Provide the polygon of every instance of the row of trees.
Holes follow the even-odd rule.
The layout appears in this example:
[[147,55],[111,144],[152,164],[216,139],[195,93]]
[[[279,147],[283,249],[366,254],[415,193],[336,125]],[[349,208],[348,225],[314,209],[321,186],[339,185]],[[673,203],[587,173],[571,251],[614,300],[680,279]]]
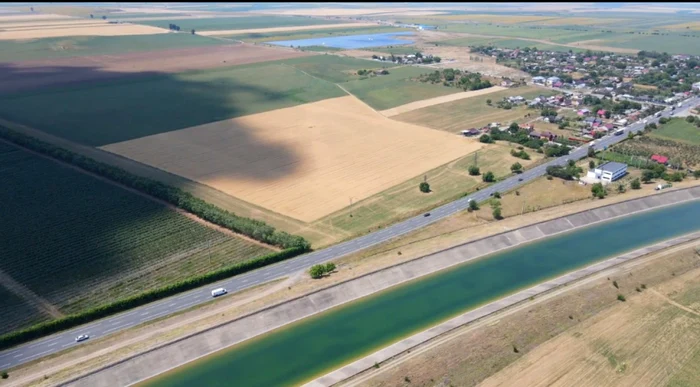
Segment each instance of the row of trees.
[[279,231],[273,227],[261,221],[238,216],[202,200],[185,191],[148,178],[134,175],[120,168],[109,165],[17,132],[4,127],[0,127],[0,137],[24,147],[74,165],[78,167],[165,201],[210,222],[265,243],[285,248],[301,248],[305,250],[310,249],[310,244],[304,238]]
[[556,177],[566,180],[572,180],[579,177],[583,171],[582,168],[578,167],[573,160],[569,160],[566,166],[551,166],[547,167],[546,172],[549,176]]

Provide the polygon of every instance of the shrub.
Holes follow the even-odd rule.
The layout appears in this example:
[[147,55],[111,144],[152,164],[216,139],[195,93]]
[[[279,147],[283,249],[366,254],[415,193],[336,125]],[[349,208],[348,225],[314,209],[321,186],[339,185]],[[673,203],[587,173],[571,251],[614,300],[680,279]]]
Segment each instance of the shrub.
[[326,270],[325,265],[317,264],[318,265],[314,265],[309,269],[309,273],[311,277],[311,278],[316,279],[321,278],[326,272]]
[[473,211],[478,210],[479,210],[479,208],[478,204],[475,200],[471,200],[470,202],[469,200],[469,210]]
[[648,288],[647,287],[646,284],[641,284],[641,288],[644,289]]
[[622,301],[620,302],[625,302],[626,300],[625,296],[621,294],[618,294],[617,296],[617,300]]
[[514,345],[513,344],[513,349],[514,353],[519,353],[519,352],[518,348]]
[[497,208],[493,208],[493,210],[492,214],[494,218],[494,219],[499,220],[503,219],[501,209],[500,207],[495,207]]
[[590,162],[589,160],[589,167],[590,169],[594,169],[595,167],[595,161],[591,160]]
[[693,175],[696,179],[700,179],[700,169],[693,171]]
[[326,273],[331,273],[336,270],[336,265],[332,262],[328,262],[327,264],[326,262],[325,269]]
[[476,166],[470,166],[468,169],[469,175],[474,176],[478,176],[480,173],[480,169]]
[[512,164],[510,168],[512,172],[517,174],[522,172],[522,166],[520,163],[516,162],[517,163]]
[[429,193],[430,191],[430,185],[426,182],[421,182],[419,186],[419,190],[424,193]]
[[21,146],[71,164],[85,170],[162,200],[193,214],[205,220],[259,241],[284,248],[291,248],[300,247],[304,249],[310,249],[310,244],[304,238],[276,230],[271,226],[261,221],[238,216],[216,206],[206,202],[179,188],[170,186],[155,180],[135,175],[120,168],[104,163],[45,142],[4,127],[0,127],[0,137]]
[[630,184],[631,188],[637,190],[641,188],[641,184],[639,179],[637,178],[635,178]]
[[482,176],[482,180],[485,182],[494,182],[495,180],[495,175],[490,171],[487,172],[487,173]]
[[638,287],[637,287],[634,289],[638,292],[639,292],[643,291]]
[[618,289],[619,289],[618,283],[615,281],[613,281],[613,286]]
[[500,192],[497,191],[493,193],[493,197],[496,198],[501,198],[501,196]]
[[3,379],[7,379],[9,378],[9,374],[5,371],[3,371],[0,373],[0,377]]
[[494,139],[490,136],[488,134],[484,134],[479,138],[480,142],[485,143],[494,143]]
[[626,192],[626,188],[624,183],[620,183],[617,187],[617,189],[618,193],[622,193]]
[[592,185],[591,190],[593,197],[598,197],[596,198],[602,199],[607,195],[607,191],[604,186],[600,183],[596,183]]
[[593,147],[591,146],[590,146],[587,151],[587,156],[591,158],[595,156],[595,151]]

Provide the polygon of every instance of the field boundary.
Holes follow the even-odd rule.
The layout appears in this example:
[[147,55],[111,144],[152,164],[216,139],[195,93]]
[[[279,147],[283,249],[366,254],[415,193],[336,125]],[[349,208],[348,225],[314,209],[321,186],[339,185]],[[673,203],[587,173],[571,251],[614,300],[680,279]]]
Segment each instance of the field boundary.
[[65,316],[61,311],[48,301],[41,297],[6,273],[2,270],[0,270],[0,286],[3,287],[37,309],[55,318],[60,318]]

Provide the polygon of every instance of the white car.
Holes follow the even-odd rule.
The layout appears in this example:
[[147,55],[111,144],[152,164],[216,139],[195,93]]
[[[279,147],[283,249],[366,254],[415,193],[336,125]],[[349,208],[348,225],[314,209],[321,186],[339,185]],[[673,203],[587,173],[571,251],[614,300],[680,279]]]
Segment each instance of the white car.
[[75,342],[81,342],[89,339],[89,335],[85,334],[81,335],[77,336],[75,340],[77,341]]
[[218,288],[211,291],[211,293],[212,297],[216,297],[221,296],[227,294],[227,290],[224,288]]

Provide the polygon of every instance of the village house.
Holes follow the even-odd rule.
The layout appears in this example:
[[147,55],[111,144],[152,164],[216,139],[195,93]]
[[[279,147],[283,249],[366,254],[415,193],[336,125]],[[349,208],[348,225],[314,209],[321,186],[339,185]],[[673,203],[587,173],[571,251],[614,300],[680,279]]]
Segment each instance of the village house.
[[554,76],[546,79],[546,83],[544,83],[548,86],[552,86],[557,83],[560,83],[561,81],[562,80],[558,77]]
[[537,76],[532,78],[532,82],[538,84],[544,84],[545,82],[545,78],[541,76]]
[[666,165],[668,161],[668,157],[656,154],[655,154],[650,157],[651,160],[656,162],[660,164]]

